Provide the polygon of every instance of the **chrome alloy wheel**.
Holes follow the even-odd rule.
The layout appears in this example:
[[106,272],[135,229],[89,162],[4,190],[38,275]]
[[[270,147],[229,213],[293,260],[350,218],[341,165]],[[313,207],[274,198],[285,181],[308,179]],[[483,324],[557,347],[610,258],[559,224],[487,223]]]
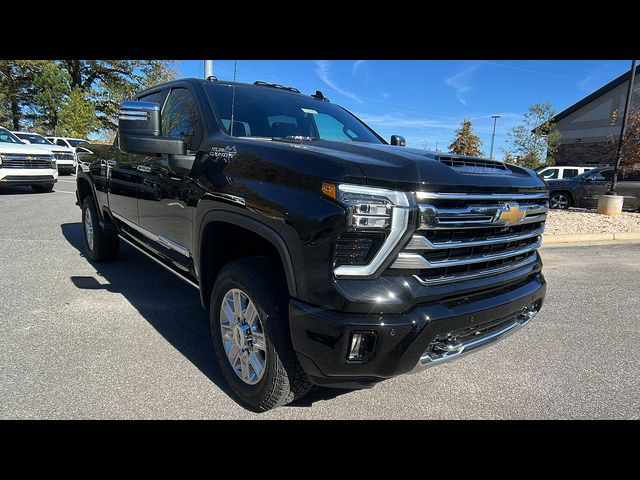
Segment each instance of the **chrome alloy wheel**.
[[90,250],[93,251],[94,247],[94,234],[92,218],[90,209],[86,208],[85,210],[84,225],[86,240]]
[[564,209],[568,208],[569,204],[569,200],[566,194],[556,194],[551,197],[550,202],[550,207],[553,209]]
[[243,291],[238,289],[231,289],[224,296],[220,310],[220,324],[223,346],[229,362],[237,375],[244,383],[251,385],[257,384],[262,378],[266,370],[267,350],[264,331],[259,314],[253,303]]

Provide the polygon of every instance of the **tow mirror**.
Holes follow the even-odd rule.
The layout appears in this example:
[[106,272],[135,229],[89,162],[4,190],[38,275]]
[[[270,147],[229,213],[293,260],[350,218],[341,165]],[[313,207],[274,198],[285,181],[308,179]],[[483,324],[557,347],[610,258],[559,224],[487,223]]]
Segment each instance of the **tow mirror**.
[[161,126],[160,105],[154,102],[138,101],[130,101],[121,103],[118,120],[118,133],[120,150],[126,153],[154,156],[167,155],[186,155],[186,148],[184,142],[179,139],[161,138]]
[[404,147],[406,145],[406,141],[404,137],[397,135],[392,135],[391,138],[391,145],[400,146]]

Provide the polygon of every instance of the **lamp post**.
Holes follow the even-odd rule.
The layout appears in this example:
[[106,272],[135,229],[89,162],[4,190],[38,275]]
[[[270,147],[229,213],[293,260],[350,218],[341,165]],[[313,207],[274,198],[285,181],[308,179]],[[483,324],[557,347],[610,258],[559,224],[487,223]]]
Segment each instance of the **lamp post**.
[[616,161],[610,190],[607,193],[607,195],[616,195],[617,178],[621,159],[621,155],[625,137],[628,117],[631,105],[633,90],[633,86],[635,78],[636,64],[636,60],[633,60],[630,74],[629,87],[628,85],[626,100],[624,112],[622,120],[621,130],[616,155]]
[[213,76],[213,61],[211,60],[204,60],[204,78],[207,79],[211,76]]
[[490,151],[490,159],[493,159],[493,151],[495,138],[496,128],[497,119],[500,118],[500,115],[493,115],[490,117],[494,119],[494,121],[493,130],[491,142]]

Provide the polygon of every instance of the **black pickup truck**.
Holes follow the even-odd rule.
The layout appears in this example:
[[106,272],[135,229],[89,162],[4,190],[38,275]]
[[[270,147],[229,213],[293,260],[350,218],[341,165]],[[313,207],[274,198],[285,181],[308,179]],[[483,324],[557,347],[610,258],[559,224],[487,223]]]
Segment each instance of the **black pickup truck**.
[[81,209],[87,256],[94,261],[114,260],[122,240],[199,290],[203,307],[208,310],[215,354],[221,370],[239,401],[256,410],[265,410],[299,399],[315,385],[346,388],[365,388],[392,376],[421,370],[486,346],[526,325],[541,309],[546,287],[538,251],[548,208],[548,190],[532,170],[485,159],[406,148],[402,137],[392,136],[390,144],[355,116],[317,92],[309,97],[292,88],[261,82],[247,84],[211,79],[182,79],[149,89],[120,106],[118,135],[113,145],[92,145],[80,158],[76,195]]

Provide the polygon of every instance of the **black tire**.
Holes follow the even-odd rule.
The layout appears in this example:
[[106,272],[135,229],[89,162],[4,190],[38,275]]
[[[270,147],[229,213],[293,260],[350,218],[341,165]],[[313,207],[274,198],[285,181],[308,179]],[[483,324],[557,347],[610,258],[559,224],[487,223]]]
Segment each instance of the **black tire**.
[[[280,267],[273,260],[265,257],[252,257],[231,262],[223,267],[217,278],[212,291],[210,306],[210,324],[214,349],[218,363],[227,383],[240,402],[256,411],[265,411],[291,402],[307,394],[311,390],[312,385],[298,361],[291,342],[288,317],[288,293],[286,289],[286,281],[282,278],[274,278]],[[220,310],[224,296],[232,289],[241,289],[254,304],[259,315],[265,335],[267,355],[263,377],[253,385],[246,383],[236,374],[229,361],[224,349],[220,324]]]
[[566,192],[559,191],[555,191],[550,193],[549,198],[549,202],[550,208],[555,209],[567,209],[573,205],[572,199],[570,195]]
[[50,184],[35,184],[31,185],[31,187],[35,193],[45,193],[50,192],[53,188],[54,184],[52,183]]
[[[116,257],[119,247],[119,238],[114,234],[106,234],[99,225],[99,219],[96,207],[92,196],[88,195],[84,200],[82,206],[82,228],[86,254],[92,260],[97,262],[110,261]],[[88,235],[86,223],[87,219],[87,212],[90,212],[91,223],[93,228],[93,245],[89,245]]]

